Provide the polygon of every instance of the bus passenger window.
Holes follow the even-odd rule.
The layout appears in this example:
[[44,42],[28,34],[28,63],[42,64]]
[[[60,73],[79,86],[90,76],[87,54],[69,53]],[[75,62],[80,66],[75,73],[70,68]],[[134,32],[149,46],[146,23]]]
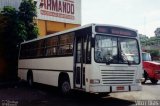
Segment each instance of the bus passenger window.
[[58,48],[57,50],[58,46],[58,37],[56,36],[57,37],[48,38],[46,42],[47,42],[46,45],[46,56],[56,56],[57,54],[57,52]]
[[36,56],[37,57],[39,57],[44,56],[45,48],[44,40],[41,40],[37,42],[36,53],[37,51]]
[[65,55],[63,56],[68,55],[72,55],[73,53],[73,33],[69,33],[67,34],[61,35],[60,38],[59,51],[59,55]]

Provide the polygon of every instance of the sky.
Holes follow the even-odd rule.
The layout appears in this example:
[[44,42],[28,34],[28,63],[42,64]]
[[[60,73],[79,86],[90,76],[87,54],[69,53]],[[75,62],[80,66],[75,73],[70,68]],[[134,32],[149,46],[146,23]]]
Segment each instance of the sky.
[[155,36],[154,32],[158,26],[159,28],[160,26],[160,0],[82,0],[82,25],[93,23],[106,24],[118,25],[127,27],[138,30],[139,33],[142,34],[146,35],[150,37]]

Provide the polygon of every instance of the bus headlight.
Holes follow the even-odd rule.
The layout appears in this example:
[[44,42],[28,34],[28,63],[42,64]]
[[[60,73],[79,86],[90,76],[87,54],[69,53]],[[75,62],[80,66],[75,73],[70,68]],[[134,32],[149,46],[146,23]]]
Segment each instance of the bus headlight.
[[100,82],[100,80],[98,79],[90,79],[90,84],[99,84]]

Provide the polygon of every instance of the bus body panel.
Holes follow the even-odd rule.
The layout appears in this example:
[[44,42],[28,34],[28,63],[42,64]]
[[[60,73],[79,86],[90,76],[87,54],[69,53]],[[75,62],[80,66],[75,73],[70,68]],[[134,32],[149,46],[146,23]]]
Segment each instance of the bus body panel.
[[36,59],[29,59],[19,60],[19,66],[18,75],[21,79],[26,80],[27,80],[27,74],[28,70],[32,70],[33,74],[33,81],[39,83],[55,86],[58,86],[58,82],[59,75],[61,72],[65,72],[68,73],[70,80],[72,89],[73,87],[73,57],[69,56],[71,57],[60,57],[46,58],[40,59],[42,58]]
[[69,57],[61,57],[45,58],[40,59],[42,58],[35,59],[37,58],[33,59],[27,59],[19,60],[19,68],[34,69],[41,69],[39,70],[43,69],[46,70],[44,69],[48,70],[46,69],[52,70],[59,71],[57,70],[62,71],[60,70],[69,71],[73,71],[73,57],[71,56]]
[[92,72],[91,66],[93,65],[89,64],[86,64],[85,67],[86,70],[85,75],[85,82],[86,80],[85,84],[86,86],[85,87],[85,91],[88,92],[89,92],[89,86],[90,82],[89,82],[91,75],[91,70]]
[[27,74],[28,70],[26,69],[18,69],[18,77],[22,80],[27,80]]
[[33,81],[36,82],[42,82],[40,83],[54,86],[58,86],[58,82],[56,81],[58,81],[58,77],[60,72],[55,72],[42,70],[40,71],[36,70],[32,70],[33,72]]
[[[92,72],[89,79],[98,79],[100,80],[100,84],[89,84],[88,89],[85,90],[88,92],[98,92],[96,93],[105,92],[119,92],[134,91],[138,91],[142,90],[141,84],[140,83],[140,79],[142,78],[142,74],[143,73],[139,73],[139,71],[143,72],[141,71],[143,70],[135,65],[131,66],[119,64],[120,65],[114,64],[116,65],[111,64],[111,65],[102,64],[98,64],[94,62],[91,66]],[[118,87],[123,87],[122,89],[118,89]],[[107,83],[108,81],[108,85]]]

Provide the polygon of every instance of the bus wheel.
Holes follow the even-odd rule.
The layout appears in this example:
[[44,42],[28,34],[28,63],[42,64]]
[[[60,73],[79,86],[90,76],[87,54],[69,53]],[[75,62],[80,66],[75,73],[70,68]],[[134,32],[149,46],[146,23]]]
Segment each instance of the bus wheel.
[[158,80],[150,78],[152,79],[150,79],[152,83],[153,84],[157,84]]
[[33,75],[30,73],[28,73],[27,78],[27,82],[30,88],[31,87],[33,86]]
[[140,83],[145,84],[146,80],[148,79],[148,75],[146,71],[145,70],[143,76],[145,80],[142,82]]
[[64,95],[68,95],[71,89],[69,81],[69,79],[65,78],[64,78],[60,80],[60,85],[59,86],[62,94]]

